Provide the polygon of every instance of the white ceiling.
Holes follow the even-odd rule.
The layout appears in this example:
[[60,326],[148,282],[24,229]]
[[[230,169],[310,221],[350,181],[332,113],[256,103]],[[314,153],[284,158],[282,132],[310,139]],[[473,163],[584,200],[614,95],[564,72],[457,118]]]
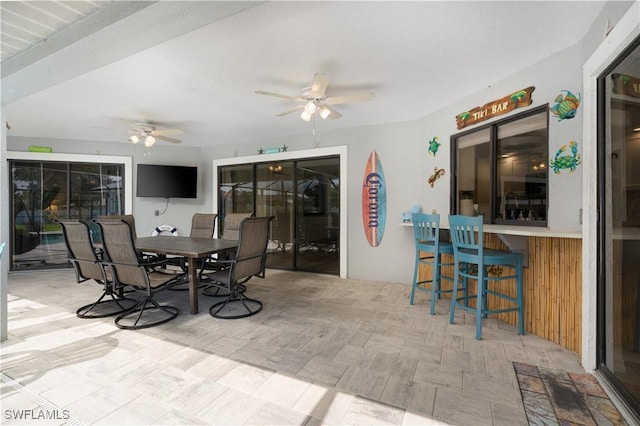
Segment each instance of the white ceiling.
[[[316,132],[416,119],[487,86],[579,41],[603,8],[604,2],[549,1],[345,2],[90,2],[94,7],[71,26],[20,53],[15,53],[2,62],[2,105],[11,128],[8,135],[121,142],[128,140],[127,120],[152,122],[184,130],[183,145],[199,146],[258,141],[290,135],[310,135],[314,124],[302,121],[296,113],[277,118],[276,114],[296,105],[291,101],[254,94],[257,89],[295,95],[312,80],[315,72],[325,72],[332,78],[327,91],[329,96],[373,91],[377,98],[372,102],[335,106],[344,116],[337,120],[315,120]],[[6,33],[7,2],[1,2],[3,44]]]

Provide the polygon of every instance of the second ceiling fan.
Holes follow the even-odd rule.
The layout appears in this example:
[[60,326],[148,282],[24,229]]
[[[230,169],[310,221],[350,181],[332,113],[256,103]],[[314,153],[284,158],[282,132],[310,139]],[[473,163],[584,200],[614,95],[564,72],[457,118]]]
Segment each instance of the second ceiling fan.
[[306,121],[310,121],[311,117],[317,112],[324,119],[328,118],[333,119],[340,118],[342,115],[332,107],[335,105],[359,102],[372,101],[375,97],[375,93],[366,93],[327,97],[326,92],[329,82],[329,77],[323,73],[316,73],[312,82],[302,90],[299,96],[293,96],[261,90],[256,90],[255,93],[300,102],[301,104],[293,108],[284,111],[275,115],[282,116],[298,111],[301,111],[300,117]]
[[176,144],[183,142],[179,139],[168,136],[169,135],[179,135],[184,133],[181,129],[167,128],[160,127],[155,124],[148,122],[142,122],[130,121],[129,140],[135,144],[142,141],[147,148],[151,147],[155,144],[156,140],[161,140]]

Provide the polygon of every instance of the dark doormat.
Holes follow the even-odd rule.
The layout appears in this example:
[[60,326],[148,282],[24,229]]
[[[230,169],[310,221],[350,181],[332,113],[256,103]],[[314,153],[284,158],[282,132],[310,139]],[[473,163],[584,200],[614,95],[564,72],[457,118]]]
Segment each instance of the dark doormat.
[[514,362],[514,366],[526,414],[530,425],[587,425],[591,426],[612,425],[627,425],[627,423],[605,393],[594,376],[589,374],[569,373],[563,371]]

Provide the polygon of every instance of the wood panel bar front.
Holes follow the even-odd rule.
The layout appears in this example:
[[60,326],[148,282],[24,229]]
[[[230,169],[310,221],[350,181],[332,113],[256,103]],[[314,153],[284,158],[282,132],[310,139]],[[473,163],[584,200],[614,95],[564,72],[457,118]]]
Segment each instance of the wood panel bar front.
[[[578,238],[528,236],[528,267],[524,268],[524,285],[525,331],[539,336],[577,353],[581,355],[582,293],[582,240]],[[484,233],[485,247],[502,250],[509,250],[497,234]],[[494,283],[491,286],[499,286],[506,293],[515,297],[515,284],[512,280]],[[515,326],[517,325],[517,312],[510,312],[494,315],[499,319]],[[507,307],[507,302],[495,297],[489,296],[489,308]],[[431,267],[422,264],[419,271],[421,281],[431,276]],[[442,275],[453,276],[453,267],[442,267]],[[443,289],[452,288],[452,282],[443,279],[442,284]],[[451,255],[443,255],[443,262],[452,261]],[[475,281],[470,281],[471,290],[475,293]]]

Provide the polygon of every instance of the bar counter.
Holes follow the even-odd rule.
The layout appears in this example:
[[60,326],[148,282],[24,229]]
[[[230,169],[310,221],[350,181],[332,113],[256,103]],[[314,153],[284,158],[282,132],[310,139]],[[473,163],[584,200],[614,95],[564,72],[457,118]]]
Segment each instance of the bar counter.
[[[516,236],[517,243],[525,254],[524,282],[525,332],[537,335],[580,354],[581,350],[582,280],[582,237],[581,232],[556,231],[545,228],[526,226],[492,225],[484,225],[484,247],[502,250],[511,250],[510,236]],[[496,315],[499,319],[516,326],[517,320],[515,312]],[[505,286],[505,292],[515,296],[515,286],[513,281],[506,281],[493,284]],[[421,265],[419,273],[421,281],[431,276],[430,266]],[[504,302],[490,296],[489,301],[490,307],[500,308]],[[453,267],[444,267],[441,274],[453,277]],[[451,288],[452,282],[445,280],[441,282],[443,288]],[[443,262],[452,261],[451,255],[443,255]],[[403,222],[401,226],[412,227],[411,222]],[[471,291],[475,291],[475,283],[470,283]],[[448,224],[441,224],[441,229],[448,229]]]
[[[500,225],[494,224],[484,224],[483,229],[485,233],[526,236],[561,238],[576,238],[581,239],[582,235],[581,231],[566,231],[552,230],[547,228],[531,226]],[[440,229],[449,229],[449,225],[443,220],[440,225]],[[403,222],[402,226],[412,227],[412,222]]]

